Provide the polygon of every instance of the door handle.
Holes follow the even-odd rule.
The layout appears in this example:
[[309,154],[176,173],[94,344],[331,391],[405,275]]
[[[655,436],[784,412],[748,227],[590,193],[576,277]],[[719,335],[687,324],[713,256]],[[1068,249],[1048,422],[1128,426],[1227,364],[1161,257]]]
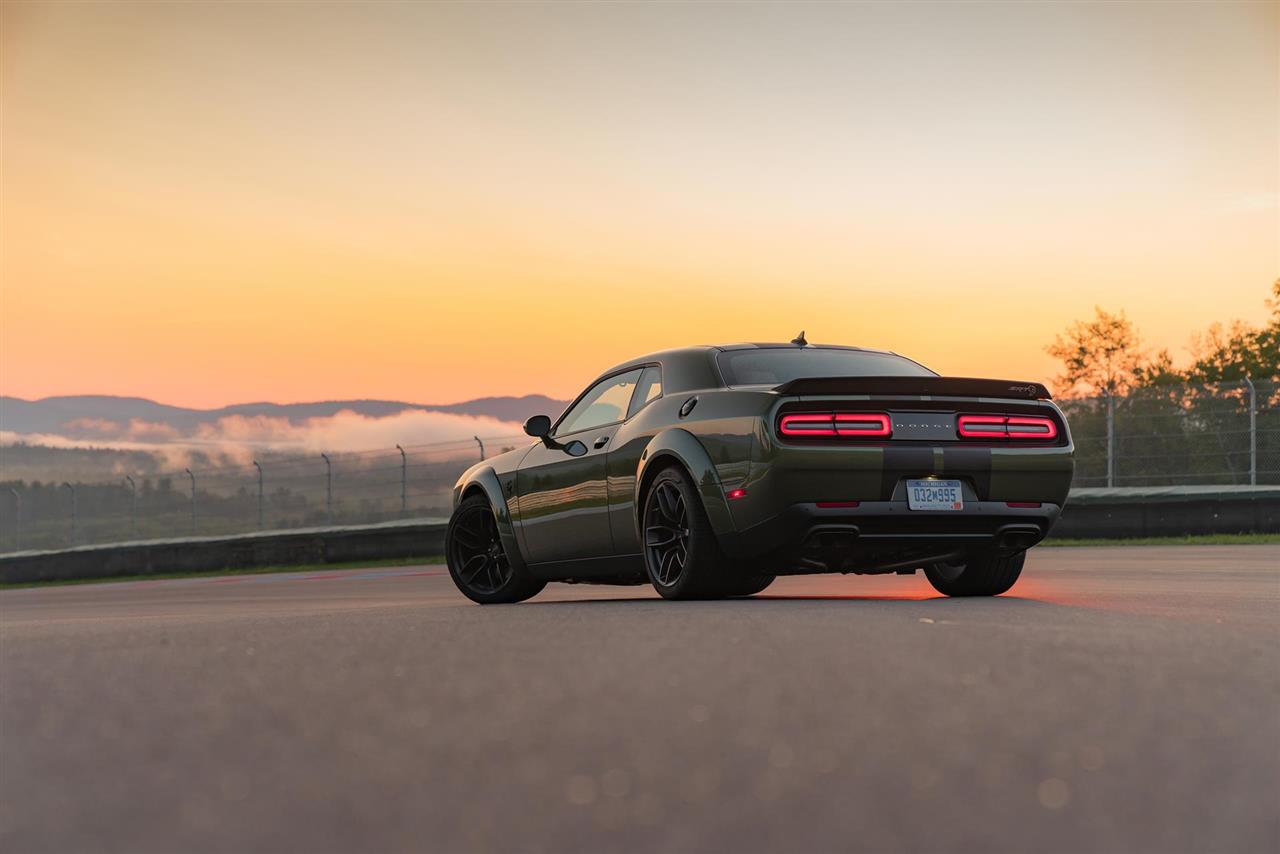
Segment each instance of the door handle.
[[597,438],[594,442],[594,448],[599,449],[605,446],[608,442],[610,437],[606,435]]

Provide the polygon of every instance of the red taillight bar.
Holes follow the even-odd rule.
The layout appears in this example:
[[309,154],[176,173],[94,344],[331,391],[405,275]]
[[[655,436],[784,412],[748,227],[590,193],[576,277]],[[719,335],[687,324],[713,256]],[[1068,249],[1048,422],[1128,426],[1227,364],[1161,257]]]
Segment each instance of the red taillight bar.
[[990,438],[1045,441],[1055,439],[1058,434],[1056,424],[1051,418],[1034,416],[974,415],[960,415],[957,421],[957,434],[962,438]]
[[1008,434],[1005,427],[1007,416],[1000,416],[960,415],[956,426],[958,435],[963,438],[1007,438]]
[[784,415],[781,419],[779,431],[784,435],[789,436],[836,436],[833,413],[818,413],[816,414],[800,414]]
[[1052,439],[1057,438],[1057,430],[1055,422],[1051,419],[1046,417],[1018,417],[1010,416],[1006,425],[1011,438]]
[[881,413],[836,413],[835,418],[835,427],[837,434],[852,436],[885,437],[891,436],[892,431],[889,415]]
[[884,413],[797,413],[782,416],[779,427],[780,433],[785,436],[799,437],[812,436],[826,436],[886,438],[892,435],[890,417]]

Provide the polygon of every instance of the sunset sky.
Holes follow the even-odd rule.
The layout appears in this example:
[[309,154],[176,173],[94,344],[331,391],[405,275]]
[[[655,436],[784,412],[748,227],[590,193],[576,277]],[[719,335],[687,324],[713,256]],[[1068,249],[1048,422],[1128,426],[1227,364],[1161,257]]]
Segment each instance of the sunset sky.
[[904,351],[943,373],[1050,380],[1056,367],[1042,349],[1062,327],[1100,306],[1128,311],[1151,347],[1167,347],[1183,362],[1190,335],[1215,320],[1262,321],[1269,284],[1280,274],[1280,6],[1274,3],[751,5],[20,3],[3,2],[0,68],[0,393],[29,397],[77,393],[137,395],[182,405],[369,397],[440,403],[493,394],[573,395],[597,372],[629,356],[680,344],[789,339],[803,327],[811,340]]

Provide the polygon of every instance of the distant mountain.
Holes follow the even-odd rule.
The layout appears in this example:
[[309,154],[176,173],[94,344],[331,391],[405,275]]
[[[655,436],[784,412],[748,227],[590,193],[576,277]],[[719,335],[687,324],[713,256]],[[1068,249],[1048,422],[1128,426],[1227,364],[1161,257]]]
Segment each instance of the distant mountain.
[[264,402],[240,404],[207,410],[171,406],[142,398],[90,395],[50,397],[32,401],[0,395],[0,429],[20,434],[47,433],[64,435],[77,432],[76,422],[105,421],[126,424],[133,420],[166,425],[186,435],[204,423],[211,423],[228,416],[264,416],[288,419],[293,424],[310,418],[331,416],[341,411],[350,411],[370,417],[384,417],[407,411],[428,411],[490,417],[505,421],[521,422],[533,414],[559,414],[568,402],[535,395],[489,397],[451,404],[439,405],[377,400],[349,400],[286,404]]

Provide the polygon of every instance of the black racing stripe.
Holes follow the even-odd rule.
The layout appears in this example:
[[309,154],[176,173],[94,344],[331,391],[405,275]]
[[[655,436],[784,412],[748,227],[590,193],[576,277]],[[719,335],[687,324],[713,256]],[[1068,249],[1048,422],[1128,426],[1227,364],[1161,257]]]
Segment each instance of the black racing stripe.
[[943,471],[945,477],[964,477],[970,480],[980,500],[987,500],[990,493],[992,462],[991,448],[981,447],[946,446],[943,451]]
[[932,446],[920,446],[902,447],[886,446],[883,453],[881,492],[881,500],[891,500],[895,487],[900,480],[906,477],[923,477],[934,473],[934,451]]

